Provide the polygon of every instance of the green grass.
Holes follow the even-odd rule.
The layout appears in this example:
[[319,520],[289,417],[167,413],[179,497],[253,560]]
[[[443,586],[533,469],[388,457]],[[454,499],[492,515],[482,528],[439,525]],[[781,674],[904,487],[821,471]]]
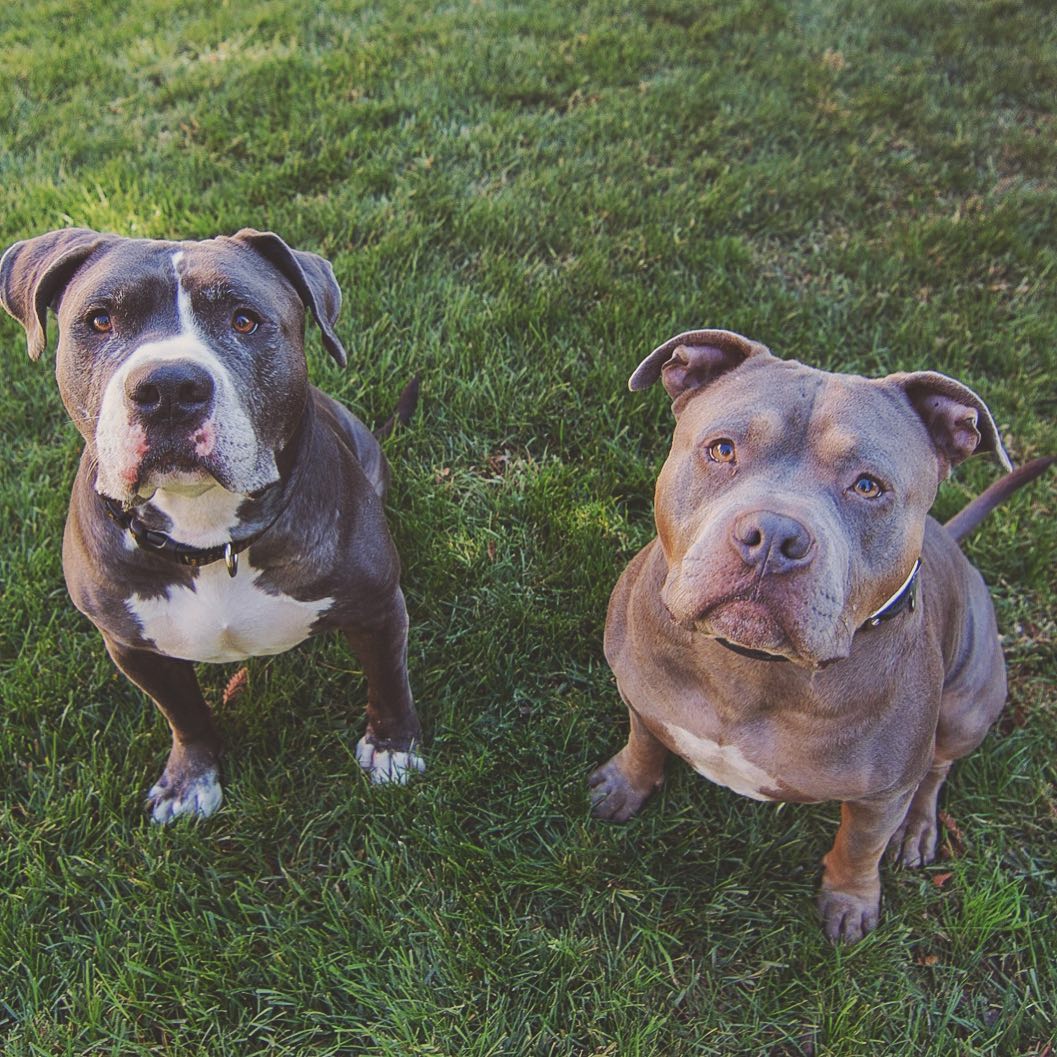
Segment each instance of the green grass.
[[[1044,0],[688,0],[339,4],[15,0],[0,11],[0,225],[3,244],[71,222],[143,237],[203,237],[252,224],[331,257],[347,297],[339,328],[351,358],[344,374],[311,347],[312,376],[369,420],[382,419],[412,372],[423,377],[421,413],[387,444],[395,481],[390,510],[412,616],[411,676],[428,736],[428,779],[404,790],[369,789],[352,757],[362,724],[363,680],[341,643],[321,640],[283,657],[250,662],[249,690],[218,713],[228,746],[225,807],[207,824],[151,828],[139,804],[165,759],[167,731],[140,694],[114,672],[96,632],[67,602],[58,551],[79,445],[45,364],[29,364],[17,325],[1,321],[0,608],[0,1030],[5,1057],[36,1055],[687,1055],[1041,1055],[1057,1023],[1057,586],[1057,500],[1052,476],[1010,500],[966,546],[992,586],[1012,675],[1008,713],[979,751],[955,769],[944,803],[964,835],[964,852],[922,873],[885,872],[882,926],[853,950],[828,948],[813,917],[819,858],[833,837],[837,805],[774,808],[741,799],[674,766],[667,790],[626,828],[589,820],[583,776],[624,742],[626,720],[600,649],[607,596],[625,562],[652,534],[652,482],[666,450],[671,421],[663,393],[628,394],[625,379],[649,348],[688,325],[729,326],[819,367],[875,373],[931,367],[960,377],[988,399],[1015,460],[1057,450],[1057,16]],[[979,459],[942,490],[937,509],[948,516],[996,472]],[[202,668],[203,682],[218,702],[230,668]]]

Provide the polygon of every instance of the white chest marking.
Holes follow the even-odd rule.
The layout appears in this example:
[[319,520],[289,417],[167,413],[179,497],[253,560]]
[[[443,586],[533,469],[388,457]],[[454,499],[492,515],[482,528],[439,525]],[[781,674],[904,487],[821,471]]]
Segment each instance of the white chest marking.
[[202,567],[191,586],[171,586],[167,597],[146,598],[138,595],[131,596],[125,604],[141,624],[144,636],[152,641],[158,651],[169,656],[199,662],[222,663],[286,651],[304,640],[318,617],[334,603],[330,596],[306,603],[282,594],[271,594],[256,586],[260,573],[243,558],[236,577],[230,577],[223,561]]
[[772,796],[765,794],[761,789],[779,789],[779,782],[746,758],[736,745],[720,745],[709,739],[699,737],[684,729],[672,724],[664,724],[678,754],[685,759],[703,776],[740,794],[759,800],[774,800]]

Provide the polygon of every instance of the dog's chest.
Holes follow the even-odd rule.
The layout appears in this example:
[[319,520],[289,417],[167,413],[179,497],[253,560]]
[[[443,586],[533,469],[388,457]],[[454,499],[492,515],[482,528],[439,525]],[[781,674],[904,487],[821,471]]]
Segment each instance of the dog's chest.
[[717,784],[722,785],[742,795],[759,800],[775,800],[773,793],[781,784],[772,776],[748,759],[736,744],[720,744],[707,738],[696,735],[685,729],[667,721],[664,725],[671,745],[675,751],[701,774]]
[[152,641],[156,650],[168,656],[199,662],[227,662],[286,651],[307,638],[315,622],[334,602],[328,597],[305,602],[283,594],[266,591],[257,584],[262,573],[243,559],[237,577],[230,577],[223,562],[202,567],[189,586],[171,586],[165,596],[149,598],[133,594],[125,603],[141,625],[144,637]]

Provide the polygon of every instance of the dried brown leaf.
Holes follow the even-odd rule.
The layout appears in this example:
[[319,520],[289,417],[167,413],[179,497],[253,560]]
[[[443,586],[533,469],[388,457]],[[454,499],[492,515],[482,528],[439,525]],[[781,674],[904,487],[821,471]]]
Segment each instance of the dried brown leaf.
[[949,813],[945,811],[938,811],[938,817],[947,833],[948,841],[949,857],[958,857],[964,850],[964,838],[959,826]]
[[244,666],[237,671],[229,680],[222,695],[222,704],[227,705],[239,697],[245,690],[248,684],[248,669]]

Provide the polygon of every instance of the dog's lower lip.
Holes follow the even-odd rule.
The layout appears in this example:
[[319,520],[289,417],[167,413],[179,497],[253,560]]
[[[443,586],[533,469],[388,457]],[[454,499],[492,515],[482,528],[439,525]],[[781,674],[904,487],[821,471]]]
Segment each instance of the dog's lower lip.
[[791,640],[783,624],[770,607],[756,598],[740,593],[711,601],[690,621],[690,627],[712,639],[725,641],[737,648],[792,660],[799,657],[791,648]]

